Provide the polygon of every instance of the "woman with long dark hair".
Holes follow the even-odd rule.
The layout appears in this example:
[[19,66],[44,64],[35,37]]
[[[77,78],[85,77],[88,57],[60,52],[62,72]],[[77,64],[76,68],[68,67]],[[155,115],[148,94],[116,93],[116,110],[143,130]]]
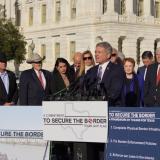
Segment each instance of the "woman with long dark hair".
[[[71,85],[74,80],[74,73],[71,72],[70,66],[67,60],[63,58],[57,58],[54,69],[52,73],[53,78],[54,94],[54,95],[58,95],[57,96]],[[70,156],[72,156],[68,153],[68,149],[72,150],[72,143],[60,142],[51,142],[51,154],[56,156],[56,159],[59,160],[69,160]]]
[[70,66],[67,60],[63,58],[57,58],[54,69],[52,74],[53,76],[53,80],[54,92],[55,94],[60,91],[70,86],[70,85],[74,80],[72,72],[71,74]]

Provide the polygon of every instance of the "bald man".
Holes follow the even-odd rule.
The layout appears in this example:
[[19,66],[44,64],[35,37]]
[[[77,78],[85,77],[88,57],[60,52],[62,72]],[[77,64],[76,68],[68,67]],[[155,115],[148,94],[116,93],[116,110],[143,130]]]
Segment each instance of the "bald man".
[[77,78],[79,77],[77,77],[79,72],[81,63],[81,59],[82,55],[81,52],[77,52],[74,54],[73,61],[73,65],[71,65],[72,70],[75,74],[75,79]]

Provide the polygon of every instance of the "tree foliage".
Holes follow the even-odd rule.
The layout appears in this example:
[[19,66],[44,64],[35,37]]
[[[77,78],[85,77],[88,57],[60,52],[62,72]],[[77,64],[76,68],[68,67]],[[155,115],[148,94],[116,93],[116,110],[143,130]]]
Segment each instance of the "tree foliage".
[[24,59],[25,61],[26,48],[25,50],[26,42],[24,36],[20,33],[17,27],[9,20],[5,20],[1,19],[0,22],[0,52],[2,52],[6,54],[8,60],[15,60],[15,62],[19,64],[23,62]]

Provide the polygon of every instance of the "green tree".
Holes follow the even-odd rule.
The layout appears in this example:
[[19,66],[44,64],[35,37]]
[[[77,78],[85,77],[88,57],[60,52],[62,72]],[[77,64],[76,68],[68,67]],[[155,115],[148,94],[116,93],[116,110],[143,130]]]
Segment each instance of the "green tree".
[[26,44],[25,37],[19,32],[18,27],[15,26],[11,21],[12,20],[0,19],[0,52],[2,52],[6,54],[8,60],[14,60],[15,72],[18,77],[19,73],[19,67],[21,63],[25,60],[26,49],[25,48]]
[[14,60],[15,62],[15,63],[19,64],[23,62],[24,59],[25,61],[26,48],[25,50],[26,42],[24,36],[20,33],[17,27],[9,20],[5,20],[1,19],[0,22],[0,51],[6,54],[8,60]]

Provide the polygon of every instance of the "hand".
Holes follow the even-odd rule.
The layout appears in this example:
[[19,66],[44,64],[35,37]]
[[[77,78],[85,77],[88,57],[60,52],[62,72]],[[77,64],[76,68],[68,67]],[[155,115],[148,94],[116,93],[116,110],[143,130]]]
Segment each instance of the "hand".
[[4,106],[9,106],[13,105],[13,102],[8,102],[4,103]]

